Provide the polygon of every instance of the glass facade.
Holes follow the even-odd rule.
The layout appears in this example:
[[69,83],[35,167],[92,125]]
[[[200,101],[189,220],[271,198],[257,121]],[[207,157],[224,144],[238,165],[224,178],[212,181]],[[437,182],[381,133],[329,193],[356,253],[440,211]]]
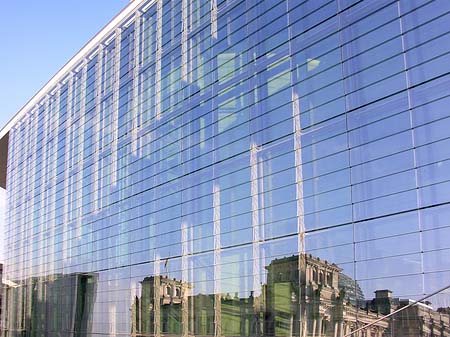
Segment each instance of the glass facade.
[[[3,272],[2,337],[199,336],[306,336],[315,337],[450,336],[450,295],[445,290],[413,306],[414,302],[450,284],[450,0],[179,0],[133,1],[137,9],[112,30],[101,32],[101,42],[86,54],[78,55],[79,63],[64,75],[9,130],[7,181],[8,200],[7,259]],[[401,313],[383,317],[403,307]]]

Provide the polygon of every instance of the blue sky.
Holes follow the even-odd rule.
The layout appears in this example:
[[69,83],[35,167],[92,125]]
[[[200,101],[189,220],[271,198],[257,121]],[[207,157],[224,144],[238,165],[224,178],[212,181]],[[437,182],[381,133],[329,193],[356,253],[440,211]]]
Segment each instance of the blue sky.
[[23,0],[5,1],[0,1],[0,34],[2,38],[0,51],[0,130],[24,104],[79,50],[102,28],[129,3],[129,0],[44,0],[37,1]]

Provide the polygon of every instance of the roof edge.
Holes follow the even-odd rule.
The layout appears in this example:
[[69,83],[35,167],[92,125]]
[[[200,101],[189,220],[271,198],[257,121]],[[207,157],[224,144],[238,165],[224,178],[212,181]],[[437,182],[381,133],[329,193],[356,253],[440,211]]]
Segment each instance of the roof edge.
[[0,131],[0,139],[4,137],[21,118],[30,110],[48,93],[50,89],[58,83],[78,64],[105,38],[124,20],[144,3],[147,0],[133,0],[120,12],[99,32],[83,46],[58,72],[24,105],[7,123]]

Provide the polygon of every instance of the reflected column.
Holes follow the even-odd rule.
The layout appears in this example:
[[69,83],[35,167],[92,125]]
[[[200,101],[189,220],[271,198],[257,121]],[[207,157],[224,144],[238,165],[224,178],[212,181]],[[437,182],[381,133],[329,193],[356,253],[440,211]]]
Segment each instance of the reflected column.
[[163,5],[162,0],[157,0],[157,13],[156,36],[156,63],[155,68],[156,66],[155,73],[155,112],[156,118],[158,121],[161,117],[161,78],[162,56],[162,19]]
[[182,268],[181,291],[181,302],[182,309],[181,328],[181,336],[186,337],[189,335],[189,294],[189,285],[187,281],[188,279],[188,260],[187,262],[189,252],[188,247],[188,233],[187,226],[186,222],[182,222],[181,226],[182,236]]
[[252,209],[252,245],[253,271],[252,269],[253,277],[253,282],[252,286],[253,294],[253,313],[255,321],[253,322],[255,330],[253,333],[257,336],[259,336],[261,332],[259,319],[260,311],[261,284],[260,279],[261,272],[260,269],[260,231],[259,208],[258,185],[258,148],[256,144],[253,144],[251,150],[250,156],[251,176],[251,187]]
[[100,187],[98,182],[100,178],[100,164],[99,166],[100,159],[99,159],[101,139],[100,138],[101,133],[100,126],[101,105],[102,77],[104,46],[101,44],[98,49],[98,60],[96,65],[95,80],[95,107],[94,126],[93,124],[94,131],[93,140],[94,150],[94,156],[93,167],[94,165],[93,173],[93,192],[92,192],[94,196],[93,201],[93,210],[94,212],[98,211],[101,207],[101,197],[98,196],[101,195]]
[[313,320],[312,329],[312,337],[316,337],[316,333],[317,323],[316,318],[311,319]]
[[213,233],[214,239],[214,336],[218,337],[222,335],[221,310],[221,255],[220,246],[221,248],[220,239],[220,187],[215,183],[213,187],[213,205],[214,227]]
[[79,156],[78,157],[78,171],[76,192],[77,196],[76,195],[78,206],[77,204],[76,225],[76,238],[80,240],[82,232],[81,230],[82,222],[82,214],[83,178],[84,156],[84,140],[83,136],[85,128],[85,114],[86,92],[87,68],[87,60],[84,58],[81,70],[82,73],[81,78],[81,86],[80,113],[80,129],[78,135]]
[[70,200],[70,182],[71,160],[70,155],[74,137],[72,133],[76,132],[72,126],[72,117],[73,113],[72,109],[73,91],[75,86],[73,73],[71,70],[68,80],[67,114],[66,123],[66,139],[64,173],[64,181],[63,224],[64,227],[63,232],[63,271],[67,273],[68,262],[70,258],[70,236],[67,223],[70,221],[69,209],[70,210],[69,204]]
[[305,239],[304,207],[303,198],[303,183],[302,160],[301,137],[300,112],[299,97],[293,88],[292,96],[293,98],[293,119],[294,141],[295,161],[296,183],[297,213],[298,252],[299,252],[298,264],[299,280],[299,288],[297,308],[298,312],[297,316],[299,333],[300,336],[306,336],[307,330],[306,301],[305,286],[307,269],[306,268],[305,245],[304,243]]
[[132,121],[132,126],[131,130],[132,140],[131,144],[133,156],[137,156],[138,144],[138,136],[137,136],[140,124],[138,121],[139,101],[139,56],[141,41],[141,12],[137,11],[135,15],[134,30],[135,31],[134,38],[134,57],[133,80],[133,98]]
[[318,331],[317,336],[320,337],[321,337],[322,331],[322,324],[323,324],[321,315],[319,313],[319,316],[317,320],[318,320]]
[[118,147],[118,136],[119,96],[120,65],[121,33],[121,29],[117,28],[115,31],[115,38],[116,36],[115,44],[114,71],[113,104],[113,126],[112,157],[111,182],[114,187],[117,183]]
[[153,308],[153,332],[155,337],[160,337],[161,333],[160,323],[161,321],[161,302],[160,297],[161,291],[160,286],[161,288],[160,269],[160,259],[159,254],[155,260],[154,265],[154,269],[153,302],[154,303]]

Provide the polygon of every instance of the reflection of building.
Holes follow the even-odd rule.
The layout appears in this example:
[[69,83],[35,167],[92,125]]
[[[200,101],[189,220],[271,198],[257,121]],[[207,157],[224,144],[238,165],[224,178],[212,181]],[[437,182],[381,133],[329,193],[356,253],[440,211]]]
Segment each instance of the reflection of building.
[[[430,336],[450,337],[450,315],[443,309],[436,311],[426,304],[419,303],[392,317],[377,321],[382,317],[410,303],[410,301],[393,298],[389,290],[379,290],[375,292],[375,298],[368,301],[363,300],[361,290],[358,284],[348,276],[344,275],[338,266],[310,255],[306,255],[301,258],[293,256],[273,260],[267,267],[267,283],[263,285],[260,298],[254,298],[252,293],[246,298],[225,294],[221,296],[221,310],[219,318],[223,336],[282,336],[341,337],[367,325],[371,325],[368,329],[354,335],[360,337],[372,337],[394,336],[399,337]],[[191,284],[174,279],[159,277],[146,277],[141,283],[140,293],[136,296],[132,310],[133,336],[165,335],[214,335],[214,294],[194,294]]]
[[350,277],[340,272],[338,279],[338,286],[340,290],[344,292],[344,301],[349,301],[356,306],[365,303],[364,295],[362,290],[358,283]]
[[[290,318],[288,310],[281,316],[275,306],[268,306],[270,313],[279,320],[283,317],[289,317],[292,321],[291,325],[287,324],[288,319],[284,320],[284,326],[277,321],[273,325],[278,328],[273,335],[277,336],[281,335],[286,336],[291,335],[291,331],[302,331],[305,336],[342,336],[361,326],[371,323],[381,316],[377,313],[366,311],[361,311],[355,303],[361,301],[361,291],[357,283],[341,273],[341,269],[336,265],[309,255],[304,255],[299,259],[298,255],[274,260],[268,267],[268,289],[278,289],[272,297],[276,300],[283,296],[279,293],[282,288],[287,303],[291,302],[294,308],[298,305],[300,315],[293,311]],[[379,322],[372,328],[377,337],[381,337],[388,327],[387,322]],[[299,322],[300,326],[296,327],[294,322]],[[344,282],[339,279],[343,278]]]
[[[165,335],[214,335],[214,294],[202,294],[192,295],[192,285],[178,280],[160,276],[156,277],[146,277],[141,283],[140,294],[135,299],[132,310],[132,336]],[[247,298],[240,298],[236,295],[224,294],[221,298],[221,323],[223,334],[227,336],[239,336],[255,335],[256,327],[258,320],[262,321],[254,312],[254,299],[252,295]]]
[[26,297],[22,298],[22,303],[18,306],[22,311],[9,311],[5,327],[14,327],[11,336],[27,336],[46,337],[53,336],[55,331],[64,331],[66,336],[73,337],[84,336],[92,331],[92,320],[93,310],[97,289],[97,274],[90,274],[78,273],[76,274],[58,274],[45,278],[36,277],[27,280],[25,284],[7,287],[4,293],[6,304],[15,298],[19,298],[18,293],[25,293]]
[[[32,334],[61,333],[67,329],[88,329],[94,286],[71,306],[90,277],[53,281],[56,275],[74,270],[101,278],[93,315],[92,336],[119,336],[136,333],[147,335],[252,336],[341,335],[382,315],[380,310],[360,303],[361,292],[338,266],[301,254],[306,250],[318,256],[342,257],[347,270],[355,270],[366,293],[400,283],[407,277],[404,294],[418,295],[422,289],[435,289],[435,280],[450,270],[450,246],[440,238],[450,238],[450,150],[450,33],[450,1],[266,0],[134,0],[64,66],[0,132],[0,187],[6,184],[8,200],[6,279],[20,284],[9,293],[7,337],[24,328]],[[193,293],[177,297],[176,283],[159,278],[163,265],[181,281],[190,283]],[[393,330],[388,321],[374,325],[374,335]],[[65,298],[59,284],[64,284],[75,293]],[[163,283],[175,290],[164,298]],[[59,316],[68,307],[68,319]]]
[[155,277],[146,277],[140,284],[141,296],[136,296],[132,310],[132,332],[137,336],[141,336],[151,334],[182,334],[182,327],[188,327],[188,299],[191,295],[191,288],[187,283],[161,276]]
[[[373,323],[381,317],[409,304],[412,300],[403,300],[396,298],[392,298],[392,293],[388,290],[375,290],[375,298],[368,301],[363,301],[362,291],[357,283],[349,277],[341,273],[341,269],[335,265],[306,254],[300,261],[297,255],[272,261],[267,268],[269,272],[267,289],[276,289],[273,299],[277,301],[284,298],[284,313],[280,314],[279,310],[280,306],[275,304],[268,305],[266,309],[274,316],[276,321],[273,325],[278,328],[273,335],[291,335],[293,326],[288,324],[289,320],[295,321],[298,317],[294,310],[289,309],[288,303],[295,304],[299,285],[301,297],[300,304],[300,323],[307,336],[343,336],[369,324],[373,324],[367,331],[360,332],[357,336],[375,337],[390,336],[404,337],[421,336],[450,336],[450,314],[444,309],[435,311],[431,306],[421,303],[408,308],[392,317]],[[300,274],[300,282],[297,281]],[[284,327],[282,322],[284,316]]]
[[[450,314],[443,309],[434,310],[431,306],[426,303],[418,303],[393,316],[389,321],[391,330],[393,336],[413,337],[418,336],[434,336],[445,337],[450,336]],[[401,299],[392,297],[392,292],[388,290],[378,290],[374,299],[367,302],[366,310],[378,312],[383,315],[387,315],[395,310],[399,309],[408,305],[415,301]]]

